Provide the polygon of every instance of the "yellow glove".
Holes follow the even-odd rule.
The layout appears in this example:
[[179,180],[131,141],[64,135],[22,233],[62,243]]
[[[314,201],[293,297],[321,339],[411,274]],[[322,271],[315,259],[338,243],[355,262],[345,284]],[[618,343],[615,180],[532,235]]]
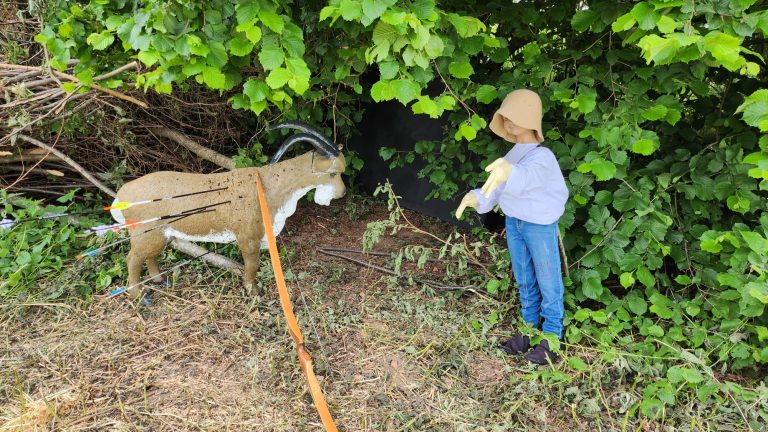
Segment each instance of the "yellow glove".
[[456,218],[459,219],[462,215],[465,209],[468,207],[476,208],[479,204],[479,200],[473,191],[470,191],[464,196],[457,209],[456,214]]
[[485,168],[485,171],[491,173],[482,187],[481,191],[486,197],[490,197],[491,193],[499,186],[506,182],[513,170],[513,166],[503,158],[499,158],[490,164]]

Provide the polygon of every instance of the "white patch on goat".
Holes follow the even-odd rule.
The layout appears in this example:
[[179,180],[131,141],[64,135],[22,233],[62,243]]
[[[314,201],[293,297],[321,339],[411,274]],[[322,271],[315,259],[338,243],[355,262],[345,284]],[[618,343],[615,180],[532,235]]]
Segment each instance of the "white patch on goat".
[[212,231],[205,235],[190,235],[171,228],[167,228],[162,231],[166,238],[176,238],[189,241],[198,242],[226,243],[230,243],[236,240],[235,234],[228,230],[221,232],[216,232]]
[[[298,201],[311,190],[318,187],[317,184],[296,190],[275,213],[273,217],[273,232],[275,236],[278,236],[284,227],[286,219],[295,213]],[[266,234],[261,241],[261,248],[264,249],[268,248]]]
[[[125,224],[125,218],[121,211],[116,209],[111,209],[110,211],[111,215],[115,221],[121,224]],[[114,205],[120,201],[120,199],[116,197],[112,204],[113,205]]]

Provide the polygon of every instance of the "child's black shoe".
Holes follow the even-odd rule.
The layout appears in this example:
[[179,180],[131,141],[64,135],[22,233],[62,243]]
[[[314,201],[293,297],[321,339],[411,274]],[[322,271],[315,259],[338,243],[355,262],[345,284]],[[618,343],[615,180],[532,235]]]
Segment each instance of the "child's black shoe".
[[542,340],[539,344],[535,346],[533,350],[529,353],[525,355],[526,359],[533,363],[541,365],[546,365],[550,363],[548,362],[555,363],[558,358],[557,354],[550,351],[549,344],[547,340]]
[[501,344],[501,349],[506,353],[512,355],[516,355],[521,354],[527,352],[530,348],[530,337],[517,333],[512,338]]

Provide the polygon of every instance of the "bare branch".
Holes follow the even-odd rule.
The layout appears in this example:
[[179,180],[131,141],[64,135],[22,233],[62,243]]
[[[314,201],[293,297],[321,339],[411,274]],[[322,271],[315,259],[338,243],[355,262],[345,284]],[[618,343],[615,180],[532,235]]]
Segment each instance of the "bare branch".
[[76,162],[58,150],[34,138],[22,134],[18,134],[18,139],[19,139],[49,151],[71,166],[84,177],[108,195],[115,197],[116,193],[105,185]]
[[156,134],[173,140],[185,148],[198,156],[219,166],[229,170],[235,169],[235,165],[232,159],[213,150],[205,147],[197,143],[182,133],[160,126],[147,127],[152,132]]

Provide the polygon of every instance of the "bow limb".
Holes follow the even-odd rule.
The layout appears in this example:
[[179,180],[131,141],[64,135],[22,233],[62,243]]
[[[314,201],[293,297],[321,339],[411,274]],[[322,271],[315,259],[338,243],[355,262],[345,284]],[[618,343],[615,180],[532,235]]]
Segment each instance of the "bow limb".
[[272,265],[282,310],[286,319],[288,330],[295,344],[301,369],[305,377],[311,395],[324,428],[328,432],[337,432],[338,430],[330,413],[319,383],[314,373],[311,356],[304,346],[304,340],[294,313],[284,277],[275,239],[272,223],[262,183],[257,171],[255,175],[257,190],[257,195]]

